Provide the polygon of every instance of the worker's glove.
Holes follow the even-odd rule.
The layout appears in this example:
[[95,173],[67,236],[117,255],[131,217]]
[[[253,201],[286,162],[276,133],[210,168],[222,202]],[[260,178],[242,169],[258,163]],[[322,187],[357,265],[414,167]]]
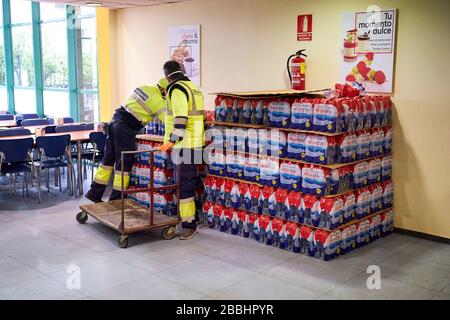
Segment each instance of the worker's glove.
[[167,143],[162,145],[158,147],[157,148],[158,151],[164,151],[164,152],[169,150],[170,149],[174,146],[174,143],[173,142],[169,142]]

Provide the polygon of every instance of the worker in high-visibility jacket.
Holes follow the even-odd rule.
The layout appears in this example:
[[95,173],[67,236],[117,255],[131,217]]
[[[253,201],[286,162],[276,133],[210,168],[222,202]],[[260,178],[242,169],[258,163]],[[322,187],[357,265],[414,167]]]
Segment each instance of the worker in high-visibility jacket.
[[192,238],[197,232],[195,218],[196,209],[195,202],[195,192],[198,185],[199,177],[196,164],[202,164],[203,148],[205,144],[204,123],[204,98],[199,88],[184,75],[178,62],[172,60],[165,63],[163,67],[164,74],[169,83],[166,94],[167,108],[165,120],[165,132],[164,143],[158,150],[166,151],[172,148],[172,160],[175,166],[180,166],[180,205],[179,210],[183,228],[180,239],[185,240]]
[[[116,110],[112,120],[107,127],[107,136],[102,164],[98,168],[90,189],[85,196],[90,200],[94,202],[102,202],[102,198],[111,177],[114,173],[113,188],[109,201],[121,199],[122,181],[121,151],[135,151],[136,137],[137,133],[151,121],[156,118],[164,122],[166,110],[165,91],[168,85],[167,80],[163,78],[155,86],[141,86],[136,88],[126,103]],[[124,170],[124,189],[128,188],[134,156],[130,155],[124,157],[123,172]]]

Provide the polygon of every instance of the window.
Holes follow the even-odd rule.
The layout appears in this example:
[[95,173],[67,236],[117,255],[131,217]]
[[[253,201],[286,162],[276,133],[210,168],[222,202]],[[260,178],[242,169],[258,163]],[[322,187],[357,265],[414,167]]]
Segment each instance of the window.
[[3,25],[3,17],[2,6],[0,6],[0,112],[3,111],[7,111],[8,109],[7,95],[6,86],[6,79],[5,56],[4,44]]
[[31,1],[19,0],[12,0],[14,1],[10,1],[11,15],[11,23],[14,24],[31,23],[32,21]]
[[36,113],[35,75],[34,63],[33,38],[31,8],[31,2],[22,0],[15,0],[10,2],[11,10],[11,32],[12,38],[14,85],[15,109],[16,113]]
[[[58,3],[36,2],[21,0],[0,0],[0,111],[10,110],[16,113],[37,113],[50,117],[60,117],[71,116],[79,121],[99,121],[98,111],[97,56],[96,21],[95,9],[88,7],[76,7]],[[75,12],[75,23],[67,18],[70,12]],[[3,7],[10,9],[3,13]],[[11,64],[6,65],[6,61],[12,61]]]
[[34,68],[32,38],[32,26],[20,26],[12,28],[13,47],[14,79],[15,86],[23,87],[27,87],[34,86]]
[[99,122],[98,105],[98,91],[97,68],[97,49],[96,28],[95,9],[87,7],[81,7],[77,13],[80,30],[78,33],[77,57],[81,57],[77,66],[77,70],[79,93],[80,117],[82,121],[91,122]]
[[42,59],[43,97],[44,112],[47,117],[66,117],[70,115],[70,108],[68,74],[68,45],[67,36],[66,13],[65,5],[57,4],[43,3],[40,5],[41,19],[41,37]]
[[64,21],[66,18],[67,11],[66,9],[66,5],[58,3],[41,3],[40,6],[40,15],[41,21],[45,21],[60,20]]
[[51,23],[43,23],[41,28],[42,50],[43,72],[43,80],[45,88],[59,88],[68,89],[68,69],[67,38],[67,32],[65,26],[65,22],[53,22]]

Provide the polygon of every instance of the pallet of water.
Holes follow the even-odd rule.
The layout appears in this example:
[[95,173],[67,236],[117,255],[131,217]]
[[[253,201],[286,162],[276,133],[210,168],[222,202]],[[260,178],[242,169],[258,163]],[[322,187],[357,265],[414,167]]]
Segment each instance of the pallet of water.
[[354,250],[393,232],[393,211],[389,210],[381,214],[372,216],[355,222],[340,229],[332,230],[327,230],[299,224],[295,222],[265,214],[259,214],[224,206],[206,201],[203,206],[203,211],[211,227],[219,231],[241,236],[271,246],[325,260],[330,260]]
[[215,120],[219,122],[229,122],[258,125],[265,124],[275,127],[325,132],[329,133],[352,132],[357,130],[374,128],[391,124],[393,104],[389,96],[365,96],[334,98],[275,98],[269,97],[257,99],[249,99],[217,95],[215,102]]

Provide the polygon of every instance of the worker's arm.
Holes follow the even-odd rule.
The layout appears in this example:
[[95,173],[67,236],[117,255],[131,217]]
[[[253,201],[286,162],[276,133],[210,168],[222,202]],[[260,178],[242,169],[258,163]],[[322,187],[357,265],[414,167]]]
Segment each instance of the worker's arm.
[[182,140],[185,135],[188,117],[188,99],[185,93],[178,89],[174,89],[171,95],[172,106],[173,110],[174,122],[174,128],[170,135],[170,142],[175,143]]

